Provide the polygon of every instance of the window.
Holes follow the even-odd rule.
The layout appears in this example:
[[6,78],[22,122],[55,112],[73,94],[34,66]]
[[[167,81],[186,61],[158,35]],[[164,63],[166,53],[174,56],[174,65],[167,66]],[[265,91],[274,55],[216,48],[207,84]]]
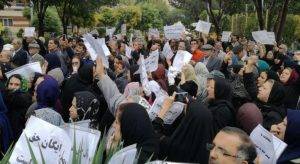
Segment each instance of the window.
[[12,19],[6,18],[4,18],[0,21],[2,21],[3,26],[13,26],[13,22]]

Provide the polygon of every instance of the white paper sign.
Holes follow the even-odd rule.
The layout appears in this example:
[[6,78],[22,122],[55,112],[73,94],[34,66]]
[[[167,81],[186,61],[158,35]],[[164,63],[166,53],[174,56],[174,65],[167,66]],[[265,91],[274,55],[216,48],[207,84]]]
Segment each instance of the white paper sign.
[[147,89],[153,93],[154,93],[156,97],[167,96],[168,96],[168,92],[167,94],[166,91],[163,90],[156,81],[152,80],[150,81],[149,82],[146,86],[145,85],[146,89]]
[[140,79],[143,87],[146,86],[149,81],[148,79],[147,72],[145,64],[144,56],[142,55],[140,55],[140,63],[141,61],[140,67],[138,71],[140,72]]
[[95,28],[94,30],[90,32],[90,34],[99,36],[99,34],[97,30]]
[[126,45],[125,46],[125,54],[127,58],[131,59],[132,57],[131,52],[132,54],[132,48]]
[[126,24],[122,24],[121,29],[121,33],[122,35],[126,35],[127,31]]
[[7,78],[8,78],[13,75],[15,74],[19,74],[21,75],[28,80],[29,80],[33,77],[35,72],[40,73],[42,73],[42,69],[40,63],[38,62],[33,62],[35,63],[30,63],[17,68],[6,73],[5,74]]
[[262,31],[256,31],[252,32],[252,35],[255,41],[260,43],[269,45],[273,45],[275,41],[275,34],[272,32],[268,32],[264,30]]
[[181,72],[181,70],[184,65],[184,64],[188,64],[190,61],[192,57],[192,54],[186,51],[180,50],[178,50],[173,62],[173,66],[175,70],[176,68],[176,70]]
[[109,160],[108,164],[133,164],[136,159],[137,150],[136,145],[136,144],[132,145],[126,147],[122,149],[112,156],[113,157]]
[[[71,138],[71,143],[74,143],[76,140],[76,151],[82,151],[81,158],[81,163],[90,164],[91,164],[96,151],[99,140],[101,135],[100,131],[88,128],[86,128],[70,124],[65,125],[63,128]],[[72,151],[70,159],[72,159],[73,149],[72,150]],[[74,139],[74,134],[76,135]]]
[[159,55],[159,51],[157,50],[152,52],[148,55],[150,56],[143,61],[145,61],[145,65],[147,72],[152,72],[157,70],[158,66]]
[[280,156],[286,147],[288,145],[282,141],[265,129],[260,125],[258,125],[252,132],[250,135],[250,137],[253,142],[256,146],[257,153],[259,154],[261,161],[264,164],[275,164],[277,160]]
[[230,41],[230,37],[232,32],[230,31],[224,31],[223,30],[222,35],[221,41],[224,42],[229,42]]
[[70,158],[71,149],[72,145],[71,140],[67,133],[62,129],[34,116],[31,116],[28,121],[26,127],[23,132],[15,146],[12,154],[9,160],[11,164],[27,163],[31,163],[32,161],[29,149],[26,139],[25,135],[27,136],[38,163],[42,163],[39,147],[40,147],[42,153],[46,163],[56,163],[54,164],[63,163],[70,163]]
[[185,27],[181,24],[175,24],[171,26],[164,26],[164,33],[166,38],[169,39],[180,39],[182,34],[185,30]]
[[112,37],[112,36],[114,33],[116,29],[115,27],[111,28],[106,28],[106,36],[108,36]]
[[171,59],[174,55],[174,54],[169,44],[169,42],[166,42],[163,48],[162,54],[166,57],[164,58]]
[[35,27],[25,27],[24,32],[24,37],[34,37],[35,35]]
[[[165,115],[165,116],[163,120],[165,124],[172,124],[176,119],[182,112],[185,104],[184,104],[180,102],[174,102],[171,107]],[[148,112],[149,116],[152,121],[154,120],[161,109],[164,101],[167,97],[163,96],[161,97],[157,97],[154,102],[149,111]]]
[[210,29],[211,27],[211,23],[199,20],[199,22],[198,22],[195,30],[201,32],[205,34],[209,34]]
[[109,55],[110,55],[110,53],[106,45],[104,43],[103,45],[103,40],[97,40],[90,34],[84,34],[83,36],[83,40],[88,52],[89,52],[90,55],[92,60],[95,61],[97,57],[97,56],[101,57],[103,64],[107,69],[109,66],[108,60],[107,60],[106,56]]
[[160,36],[159,30],[157,29],[149,29],[148,34],[148,38],[153,38],[151,37],[157,38],[161,37]]

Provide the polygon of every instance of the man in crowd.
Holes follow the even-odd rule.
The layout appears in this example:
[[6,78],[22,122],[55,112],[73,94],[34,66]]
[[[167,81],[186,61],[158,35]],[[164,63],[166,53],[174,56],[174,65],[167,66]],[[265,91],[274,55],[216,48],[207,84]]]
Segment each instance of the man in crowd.
[[26,51],[22,48],[22,41],[20,39],[16,38],[14,40],[13,38],[12,44],[14,48],[14,52],[11,59],[11,63],[16,67],[19,67],[28,63],[28,55]]
[[209,163],[212,164],[231,164],[233,163],[238,164],[242,164],[253,163],[257,156],[255,146],[252,142],[249,137],[245,132],[240,129],[233,127],[225,127],[216,135],[214,139],[212,144],[208,144],[207,147],[209,151],[210,149]]

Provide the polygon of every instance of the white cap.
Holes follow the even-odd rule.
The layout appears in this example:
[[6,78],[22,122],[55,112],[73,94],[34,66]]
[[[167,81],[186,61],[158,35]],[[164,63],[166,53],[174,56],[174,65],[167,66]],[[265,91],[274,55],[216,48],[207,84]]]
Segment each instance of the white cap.
[[6,44],[3,46],[3,50],[1,51],[12,51],[14,48],[12,44]]

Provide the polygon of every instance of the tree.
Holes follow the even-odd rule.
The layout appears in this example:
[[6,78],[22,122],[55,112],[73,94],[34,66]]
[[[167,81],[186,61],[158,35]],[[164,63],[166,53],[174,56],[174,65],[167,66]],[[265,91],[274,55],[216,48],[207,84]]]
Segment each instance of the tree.
[[37,24],[38,30],[38,35],[40,36],[44,36],[45,26],[45,20],[44,22],[46,12],[48,7],[52,5],[54,5],[60,1],[58,0],[32,0],[32,1],[34,5],[34,9],[37,15],[38,21],[38,26]]
[[169,0],[170,4],[175,7],[181,9],[185,10],[188,17],[189,16],[194,22],[199,20],[199,16],[201,11],[205,9],[203,1],[199,0]]
[[11,4],[12,0],[1,0],[0,3],[0,9],[3,9],[5,5],[6,6],[10,6],[10,2]]
[[70,23],[71,19],[79,19],[77,20],[72,20],[73,23],[77,24],[81,24],[82,26],[86,26],[92,23],[94,19],[93,15],[98,9],[101,5],[115,5],[119,1],[115,0],[111,1],[105,0],[91,0],[87,1],[77,0],[61,0],[54,6],[56,6],[59,16],[62,22],[63,28],[63,32],[67,34],[67,27]]
[[[269,0],[265,1],[261,0],[253,0],[253,4],[255,5],[260,30],[263,30],[274,31],[276,38],[277,42],[279,42],[282,40],[282,36],[284,29],[286,19],[290,2],[292,2],[292,0]],[[262,3],[265,2],[265,4]]]
[[[61,28],[62,26],[59,18],[55,8],[51,7],[50,8],[49,7],[45,13],[44,22],[44,27],[43,32],[50,32],[59,33],[61,32]],[[38,28],[39,22],[37,15],[35,14],[33,18],[33,26]]]
[[141,12],[142,10],[141,22],[137,25],[138,29],[145,31],[149,29],[150,28],[158,28],[158,29],[163,27],[163,20],[161,14],[160,16],[160,11],[157,9],[156,9],[155,5],[148,3],[144,3],[142,4],[141,5]]

